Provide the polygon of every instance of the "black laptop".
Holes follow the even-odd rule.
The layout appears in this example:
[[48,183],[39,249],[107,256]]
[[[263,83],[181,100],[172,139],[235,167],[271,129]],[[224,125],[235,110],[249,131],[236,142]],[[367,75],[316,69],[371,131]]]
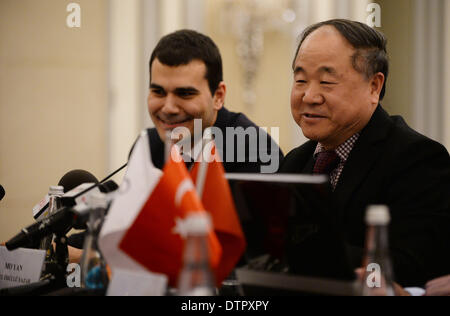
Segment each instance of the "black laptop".
[[[247,249],[244,257],[245,267],[240,267],[238,274],[241,280],[257,280],[258,286],[263,288],[264,279],[268,280],[267,287],[277,287],[274,278],[277,274],[283,281],[279,284],[290,284],[284,280],[288,276],[306,278],[310,281],[303,284],[315,284],[313,280],[330,281],[334,284],[349,285],[341,293],[346,296],[354,287],[355,273],[350,261],[347,248],[342,237],[334,214],[328,177],[319,175],[279,174],[245,174],[231,173],[226,175],[230,186],[247,243]],[[306,286],[300,286],[296,289],[303,292]],[[317,294],[317,287],[310,292]],[[295,287],[289,290],[296,291]],[[252,291],[251,295],[256,293]]]

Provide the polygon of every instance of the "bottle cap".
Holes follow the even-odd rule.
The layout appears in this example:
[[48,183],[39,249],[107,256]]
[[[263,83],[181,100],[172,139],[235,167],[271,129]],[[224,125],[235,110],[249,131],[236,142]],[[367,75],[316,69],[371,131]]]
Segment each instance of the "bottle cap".
[[49,195],[55,195],[62,196],[64,193],[64,187],[62,186],[50,186],[49,191]]
[[389,224],[390,220],[390,216],[389,209],[386,205],[371,205],[367,207],[366,218],[366,223],[369,225],[385,225]]

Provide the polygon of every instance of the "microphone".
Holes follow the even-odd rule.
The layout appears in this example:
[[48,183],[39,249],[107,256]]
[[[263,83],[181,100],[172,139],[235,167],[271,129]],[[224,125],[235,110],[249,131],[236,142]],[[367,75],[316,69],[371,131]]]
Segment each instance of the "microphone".
[[72,207],[76,205],[81,203],[85,203],[91,194],[98,192],[104,193],[108,193],[117,190],[119,186],[112,180],[103,183],[99,183],[92,185],[92,183],[85,183],[80,185],[68,192],[61,198],[61,202],[63,207]]
[[[92,209],[91,209],[82,201],[73,208],[79,212],[79,216],[77,220],[77,224],[74,224],[73,228],[80,230],[86,229],[87,223],[89,220]],[[114,200],[116,194],[115,192],[119,187],[114,181],[110,180],[102,184],[99,188],[101,193],[106,193],[106,200],[108,207],[106,207],[105,216],[108,211],[110,203]],[[85,232],[73,234],[68,237],[68,244],[73,247],[78,249],[82,249],[84,244]],[[87,195],[87,199],[89,199],[96,193]]]
[[84,170],[76,169],[78,170],[73,170],[66,173],[60,180],[58,184],[59,185],[64,187],[64,193],[68,192],[80,185],[80,184],[85,183],[95,183],[97,184],[99,182],[96,177],[89,172]]
[[109,193],[117,190],[119,187],[115,181],[111,180],[108,181],[104,183],[100,186],[100,191],[103,193]]
[[[58,184],[59,185],[64,187],[64,194],[72,190],[80,185],[84,183],[93,183],[97,184],[99,182],[96,177],[89,172],[84,170],[77,169],[68,172],[61,178]],[[40,218],[42,214],[46,211],[49,205],[49,195],[47,194],[38,204],[33,207],[33,216],[36,220]]]
[[[109,193],[118,189],[118,185],[112,180],[106,181],[127,166],[127,163],[117,169],[100,182],[90,173],[83,170],[72,170],[64,175],[59,182],[59,185],[63,186],[65,194],[61,199],[63,206],[68,207],[75,206],[78,201],[83,202],[84,195],[95,188],[99,188],[100,192]],[[49,205],[48,200],[48,194],[42,201],[33,208],[33,215],[36,220],[45,212]],[[77,187],[80,187],[83,183],[86,184],[86,182],[94,182],[93,186],[88,184],[88,187],[81,192],[74,195],[70,194],[72,190],[76,192]],[[82,225],[76,229],[82,229]]]
[[[85,229],[86,224],[89,219],[89,215],[92,210],[100,208],[106,209],[109,198],[108,198],[107,194],[97,192],[87,196],[87,204],[82,203],[73,207],[65,207],[56,213],[37,222],[21,230],[21,232],[4,244],[9,251],[32,244],[51,234],[66,234],[71,228],[80,229]],[[113,187],[118,185],[110,181],[109,186]]]
[[0,202],[2,200],[5,195],[5,191],[2,185],[0,185]]
[[21,232],[4,244],[9,251],[11,251],[21,247],[25,247],[29,245],[39,241],[43,238],[50,234],[58,232],[62,232],[64,233],[69,229],[76,217],[73,210],[69,208],[65,208],[58,212],[35,223],[21,230]]
[[[112,177],[117,173],[126,167],[128,163],[125,163],[125,164],[102,180],[101,179],[100,183],[103,183]],[[95,184],[93,185],[77,195],[77,196],[74,197],[75,199],[87,192],[96,187],[100,185],[99,184]]]

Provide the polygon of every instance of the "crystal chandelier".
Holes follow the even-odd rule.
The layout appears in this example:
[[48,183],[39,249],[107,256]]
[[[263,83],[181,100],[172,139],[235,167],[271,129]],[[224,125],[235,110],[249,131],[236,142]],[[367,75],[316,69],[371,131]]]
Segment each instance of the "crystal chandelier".
[[264,49],[264,41],[265,33],[271,31],[285,32],[291,35],[292,31],[293,23],[296,19],[296,15],[293,9],[291,0],[225,0],[223,5],[225,18],[223,21],[225,25],[222,29],[232,33],[236,41],[236,53],[242,67],[244,82],[244,89],[243,100],[246,106],[251,109],[254,105],[256,101],[255,84],[261,57]]

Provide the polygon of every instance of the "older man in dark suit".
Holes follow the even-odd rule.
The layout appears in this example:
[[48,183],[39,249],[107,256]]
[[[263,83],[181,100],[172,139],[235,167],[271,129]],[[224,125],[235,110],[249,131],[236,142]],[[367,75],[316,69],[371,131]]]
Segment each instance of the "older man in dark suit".
[[388,65],[385,37],[377,31],[361,23],[345,20],[331,20],[310,26],[303,34],[293,63],[294,79],[291,97],[292,116],[310,141],[288,153],[281,167],[281,172],[298,173],[325,173],[330,176],[336,220],[350,251],[355,267],[362,265],[366,226],[363,220],[367,206],[373,204],[386,204],[390,209],[392,219],[389,232],[389,240],[396,281],[405,286],[422,286],[430,279],[450,272],[450,158],[446,149],[440,144],[412,130],[401,117],[389,116],[380,103],[385,93]]

